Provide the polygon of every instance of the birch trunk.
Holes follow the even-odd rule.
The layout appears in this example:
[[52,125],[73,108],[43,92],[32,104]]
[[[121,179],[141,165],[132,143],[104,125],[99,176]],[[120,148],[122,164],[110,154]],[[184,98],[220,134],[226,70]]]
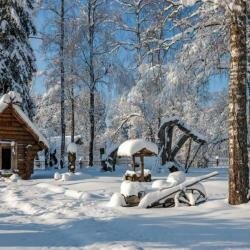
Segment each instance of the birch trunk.
[[89,152],[89,166],[93,166],[93,159],[94,143],[95,131],[94,110],[95,106],[94,99],[94,91],[90,91],[90,108],[89,112],[90,124],[90,135]]
[[95,4],[92,6],[93,3],[90,0],[88,3],[88,36],[89,56],[89,66],[90,86],[90,91],[89,100],[90,104],[89,111],[90,131],[89,153],[89,166],[93,166],[93,160],[94,156],[93,154],[94,148],[95,128],[95,81],[94,60],[94,43],[95,23],[95,14],[96,9]]
[[73,87],[72,85],[72,90],[71,105],[71,142],[74,142],[75,132],[75,105],[74,92]]
[[64,24],[65,20],[64,11],[64,0],[61,0],[60,26],[60,67],[61,87],[61,150],[60,165],[63,169],[65,160],[64,158],[65,154],[65,132],[66,128],[65,121],[65,78],[64,59]]
[[246,52],[246,2],[243,0],[236,0],[235,3],[241,8],[236,8],[232,10],[231,24],[230,29],[230,42],[231,58],[230,73],[229,96],[229,204],[235,205],[245,203],[249,200],[247,199],[249,183],[248,165],[247,144],[247,132],[246,109],[246,73],[247,69]]
[[248,1],[247,4],[247,111],[248,117],[247,121],[248,127],[248,147],[250,144],[250,136],[249,132],[250,126],[250,1]]

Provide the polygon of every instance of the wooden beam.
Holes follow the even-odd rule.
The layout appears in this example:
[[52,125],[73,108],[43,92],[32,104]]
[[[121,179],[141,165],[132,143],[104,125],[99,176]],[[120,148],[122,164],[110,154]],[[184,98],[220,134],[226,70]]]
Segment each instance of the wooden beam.
[[185,173],[187,173],[194,160],[200,149],[203,145],[204,144],[199,144],[199,145],[192,159],[187,167],[185,171]]
[[184,134],[179,140],[175,146],[172,152],[171,151],[170,161],[173,160],[181,148],[188,139],[189,138],[191,137],[187,134]]
[[166,150],[166,160],[169,161],[171,157],[172,144],[173,136],[173,132],[174,126],[170,126],[169,128],[168,126],[167,133],[167,140],[165,144]]
[[189,159],[190,157],[191,148],[192,144],[192,138],[190,138],[189,141],[187,153],[185,165],[185,170],[187,168]]
[[133,171],[135,171],[135,167],[136,163],[135,160],[135,156],[133,154],[132,159],[132,163]]
[[144,158],[141,154],[140,159],[140,163],[141,169],[140,180],[143,181],[144,181]]

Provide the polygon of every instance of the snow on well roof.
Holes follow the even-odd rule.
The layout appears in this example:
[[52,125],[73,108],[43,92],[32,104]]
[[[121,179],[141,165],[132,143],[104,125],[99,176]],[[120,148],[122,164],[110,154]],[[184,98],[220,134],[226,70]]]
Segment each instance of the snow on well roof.
[[119,146],[117,153],[118,156],[126,156],[130,157],[132,156],[136,153],[140,151],[145,148],[153,153],[157,155],[158,153],[158,148],[156,144],[145,140],[143,139],[132,139],[124,142]]
[[12,102],[12,106],[20,118],[25,122],[26,126],[30,128],[34,134],[38,137],[39,142],[42,142],[45,146],[49,147],[49,144],[47,140],[46,139],[36,127],[33,123],[28,117],[17,104],[18,104],[22,103],[22,99],[19,93],[13,92],[15,91],[11,91],[1,97],[0,100],[0,113],[2,113]]

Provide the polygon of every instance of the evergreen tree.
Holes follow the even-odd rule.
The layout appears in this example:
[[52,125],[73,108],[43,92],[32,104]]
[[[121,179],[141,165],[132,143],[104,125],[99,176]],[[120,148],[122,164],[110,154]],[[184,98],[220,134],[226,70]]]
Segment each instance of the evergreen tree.
[[33,0],[0,0],[0,95],[12,90],[20,93],[23,99],[23,109],[27,111],[31,116],[33,112],[31,112],[33,105],[30,95],[30,83],[35,70],[35,60],[32,48],[29,42],[29,36],[35,34],[35,29],[32,20]]

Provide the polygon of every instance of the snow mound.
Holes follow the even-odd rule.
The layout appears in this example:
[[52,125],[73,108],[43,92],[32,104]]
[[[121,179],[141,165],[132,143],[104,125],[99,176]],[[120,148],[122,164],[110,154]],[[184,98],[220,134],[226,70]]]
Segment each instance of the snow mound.
[[166,180],[155,180],[157,181],[153,181],[152,184],[152,188],[155,189],[160,189],[165,188],[167,184]]
[[140,247],[132,244],[127,243],[129,242],[124,242],[123,244],[113,243],[101,244],[97,243],[92,245],[89,245],[83,248],[83,250],[115,250],[142,250],[144,249]]
[[62,177],[60,173],[59,172],[55,172],[54,177],[55,180],[60,180]]
[[17,182],[20,178],[17,174],[12,174],[9,178],[10,181],[13,182]]
[[54,174],[54,178],[55,180],[70,181],[77,180],[81,180],[87,177],[89,175],[86,175],[80,172],[73,173],[69,172],[63,173],[61,174],[57,172]]
[[175,171],[177,172],[170,173],[167,178],[167,182],[172,184],[172,186],[174,186],[182,183],[186,180],[186,176],[184,172],[180,171]]
[[126,156],[130,157],[132,156],[143,149],[147,149],[147,150],[152,152],[152,153],[157,155],[158,153],[158,149],[157,145],[151,142],[141,139],[133,139],[123,142],[119,147],[117,153],[118,156]]
[[[82,177],[84,176],[82,172],[75,172],[75,174],[74,172],[75,176]],[[86,175],[85,174],[85,176],[86,176]]]
[[3,199],[7,204],[10,208],[15,209],[22,212],[22,213],[32,215],[36,213],[37,213],[37,208],[26,200],[23,200],[19,193],[15,190],[9,190],[4,194]]
[[139,182],[123,181],[120,188],[120,193],[126,197],[134,195],[138,196],[138,193],[146,190],[146,187],[142,184],[144,183]]
[[61,180],[64,181],[68,181],[73,180],[73,175],[75,174],[71,173],[63,173],[62,176]]
[[76,199],[82,199],[83,193],[79,191],[75,190],[67,189],[64,194],[69,197]]
[[75,143],[71,142],[71,144],[70,142],[67,148],[67,153],[77,153],[77,145]]
[[46,189],[54,193],[59,193],[57,194],[61,193],[64,193],[65,191],[66,190],[62,187],[54,185],[47,183],[40,183],[36,185],[37,187],[42,189]]
[[111,198],[108,204],[109,207],[115,207],[126,206],[126,203],[123,195],[119,193],[114,193]]

